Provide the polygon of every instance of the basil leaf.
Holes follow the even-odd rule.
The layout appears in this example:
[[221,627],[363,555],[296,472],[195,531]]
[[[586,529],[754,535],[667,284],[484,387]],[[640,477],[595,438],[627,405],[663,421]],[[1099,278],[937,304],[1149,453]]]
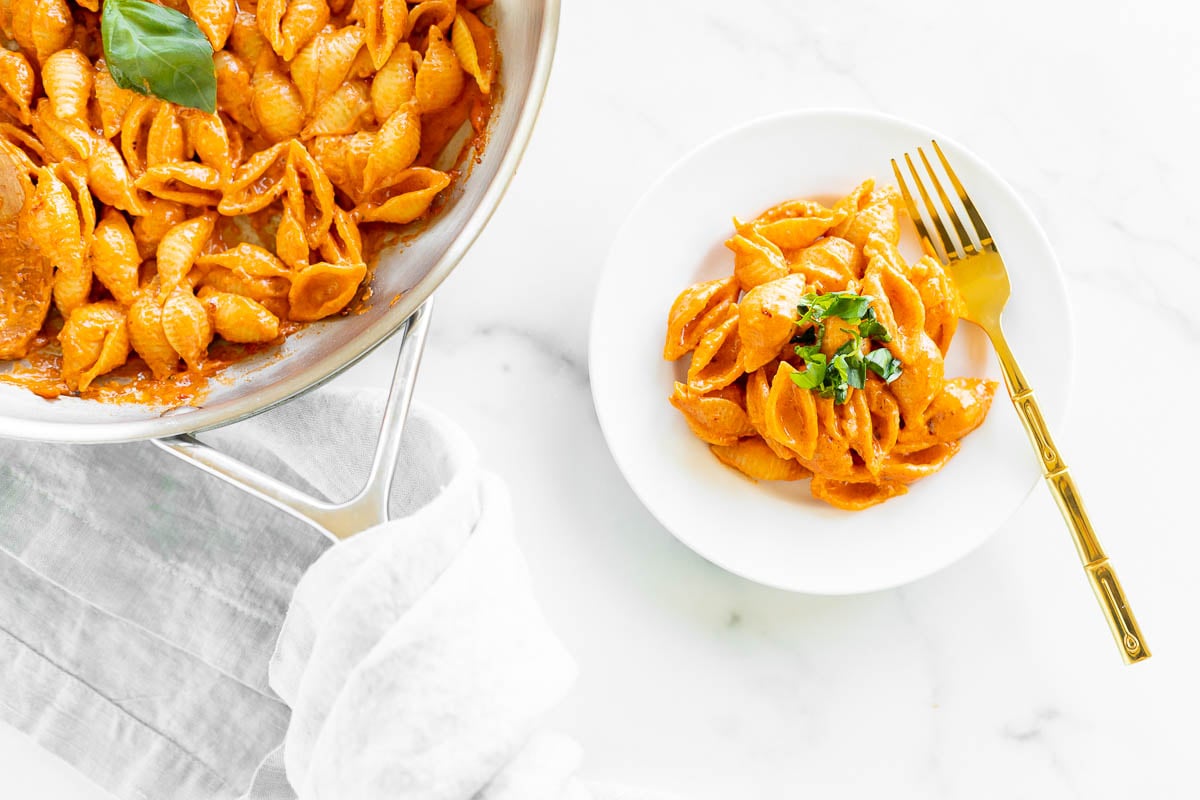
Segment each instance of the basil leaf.
[[106,63],[114,80],[120,87],[211,113],[216,111],[216,77],[211,44],[194,21],[183,13],[143,0],[104,0],[101,21],[102,41]]
[[826,362],[824,354],[816,353],[810,358],[806,358],[806,371],[792,370],[790,377],[794,384],[803,389],[816,389],[820,387],[826,376]]
[[831,298],[825,308],[825,317],[837,317],[850,321],[859,320],[865,315],[873,298],[870,296],[844,292],[824,294],[822,298]]
[[865,388],[866,370],[864,357],[857,357],[859,358],[847,359],[847,383],[851,388],[861,389]]
[[892,355],[890,351],[885,348],[877,348],[864,356],[864,362],[867,368],[876,373],[888,383],[893,382],[902,372],[902,363]]
[[848,373],[849,369],[847,363],[846,355],[838,355],[828,363],[826,374],[826,383],[830,389],[847,384],[848,380]]
[[803,359],[807,362],[819,358],[824,363],[824,356],[819,345],[810,345],[806,346],[796,346],[795,351],[796,355]]
[[883,325],[878,320],[873,308],[869,308],[867,313],[859,323],[859,333],[862,338],[867,339],[871,339],[883,343],[891,342],[891,336]]
[[862,339],[857,330],[845,328],[841,328],[842,332],[850,335],[852,338],[843,343],[835,353],[835,356],[846,356],[861,355]]

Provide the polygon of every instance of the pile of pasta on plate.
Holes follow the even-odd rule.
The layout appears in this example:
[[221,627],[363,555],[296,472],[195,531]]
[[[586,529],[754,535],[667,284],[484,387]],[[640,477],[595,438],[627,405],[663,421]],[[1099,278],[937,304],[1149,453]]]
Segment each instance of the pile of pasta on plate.
[[959,441],[984,421],[997,386],[992,380],[944,376],[944,360],[959,321],[960,301],[952,280],[932,256],[909,263],[900,254],[900,197],[893,187],[876,187],[870,179],[831,207],[805,199],[784,201],[747,222],[734,218],[735,234],[725,244],[733,254],[733,274],[685,288],[670,309],[664,356],[669,361],[691,354],[685,380],[676,382],[670,401],[720,461],[756,480],[810,481],[812,495],[836,507],[856,511],[905,493],[908,485],[943,468],[959,449]]
[[182,370],[201,372],[214,339],[247,345],[275,342],[297,324],[318,320],[348,309],[393,228],[427,217],[470,149],[482,146],[498,64],[494,31],[475,13],[489,1],[424,0],[165,0],[4,0],[0,13],[0,152],[0,359],[24,359],[35,351],[47,356],[59,388],[43,392],[86,392],[96,379],[131,362],[125,377],[165,380]]

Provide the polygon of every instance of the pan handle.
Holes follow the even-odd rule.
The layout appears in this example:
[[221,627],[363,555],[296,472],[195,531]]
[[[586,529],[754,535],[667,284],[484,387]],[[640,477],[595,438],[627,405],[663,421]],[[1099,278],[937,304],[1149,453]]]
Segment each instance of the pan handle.
[[366,483],[354,497],[343,503],[332,503],[312,496],[202,442],[190,433],[151,441],[160,448],[264,501],[314,527],[334,539],[344,539],[355,533],[387,521],[389,495],[399,455],[402,435],[422,354],[433,302],[427,299],[408,319],[401,330],[401,346],[378,437],[374,457]]

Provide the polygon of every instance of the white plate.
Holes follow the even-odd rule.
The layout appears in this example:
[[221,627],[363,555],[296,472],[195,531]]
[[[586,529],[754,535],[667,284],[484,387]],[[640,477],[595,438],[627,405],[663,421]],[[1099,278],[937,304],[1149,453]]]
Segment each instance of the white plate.
[[[610,449],[631,487],[654,516],[681,541],[712,562],[746,578],[775,587],[818,594],[852,594],[893,587],[940,570],[974,549],[1011,517],[1040,480],[1039,465],[1002,387],[985,424],[965,439],[961,452],[940,472],[911,486],[908,494],[861,512],[842,512],[812,498],[807,481],[756,483],[717,462],[668,401],[674,379],[683,374],[683,366],[661,359],[668,310],[678,293],[691,283],[732,273],[733,258],[722,242],[731,235],[731,216],[752,217],[778,201],[799,196],[833,200],[869,177],[893,184],[890,159],[937,139],[987,222],[1010,271],[1012,294],[1004,318],[1007,334],[1052,426],[1061,423],[1067,402],[1073,352],[1071,324],[1063,279],[1050,245],[1032,214],[1007,184],[966,149],[930,130],[892,117],[856,111],[818,110],[782,114],[755,121],[708,142],[676,164],[642,197],[617,235],[599,285],[591,326],[590,365],[594,403]],[[994,355],[978,328],[963,322],[947,359],[947,375],[1001,376]],[[908,222],[902,248],[910,258],[921,252]]]

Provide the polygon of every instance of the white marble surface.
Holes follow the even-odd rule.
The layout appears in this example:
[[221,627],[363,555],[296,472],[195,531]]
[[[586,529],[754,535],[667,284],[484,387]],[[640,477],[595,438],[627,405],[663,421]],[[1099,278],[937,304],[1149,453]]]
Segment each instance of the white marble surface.
[[[583,666],[577,690],[550,722],[581,740],[587,751],[586,775],[673,790],[688,798],[1186,798],[1200,791],[1191,763],[1200,744],[1195,572],[1200,547],[1190,494],[1200,330],[1194,303],[1200,291],[1197,134],[1200,130],[1200,14],[1189,3],[864,3],[566,0],[556,69],[538,130],[511,191],[486,232],[440,294],[418,397],[451,413],[476,438],[488,463],[509,480],[529,560],[550,618]],[[591,407],[585,358],[591,296],[609,239],[637,196],[676,158],[722,129],[779,109],[834,105],[879,109],[929,125],[972,148],[1011,182],[1039,214],[1066,271],[1081,345],[1069,426],[1058,435],[1156,655],[1132,669],[1121,664],[1049,496],[1043,490],[983,549],[938,575],[899,590],[841,600],[789,595],[731,577],[692,554],[652,520],[627,488],[606,450]],[[103,795],[9,729],[0,729],[0,784],[4,798],[97,798]],[[391,369],[383,352],[343,380],[378,384]]]

